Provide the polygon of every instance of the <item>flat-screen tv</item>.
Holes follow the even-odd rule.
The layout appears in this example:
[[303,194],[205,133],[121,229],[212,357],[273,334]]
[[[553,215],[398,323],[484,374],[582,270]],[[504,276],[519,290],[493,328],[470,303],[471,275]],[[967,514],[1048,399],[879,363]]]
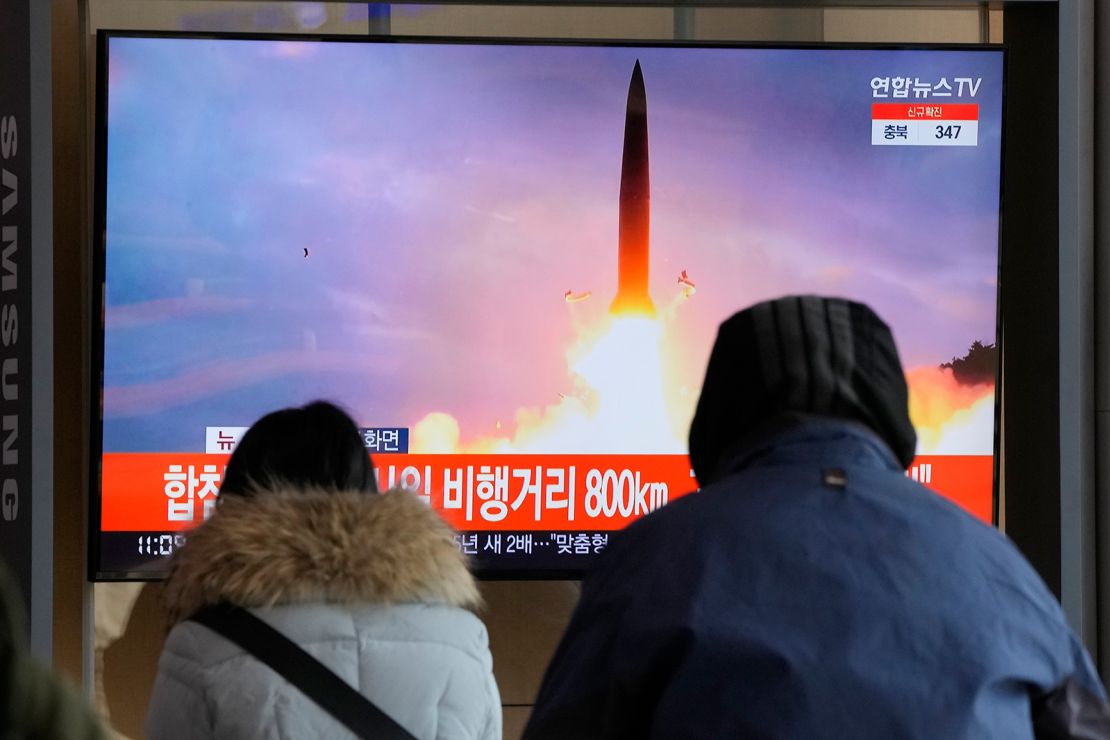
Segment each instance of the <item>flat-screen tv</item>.
[[99,280],[92,471],[92,573],[97,579],[158,577],[174,549],[211,513],[228,455],[246,428],[266,412],[322,398],[335,401],[356,418],[382,487],[412,488],[458,530],[457,544],[488,577],[566,577],[586,570],[622,526],[695,489],[685,439],[717,324],[741,307],[788,293],[839,295],[868,303],[891,324],[908,375],[919,457],[906,473],[990,523],[994,507],[1003,51],[995,47],[773,47],[376,38],[338,40],[105,33],[100,36],[97,208]]

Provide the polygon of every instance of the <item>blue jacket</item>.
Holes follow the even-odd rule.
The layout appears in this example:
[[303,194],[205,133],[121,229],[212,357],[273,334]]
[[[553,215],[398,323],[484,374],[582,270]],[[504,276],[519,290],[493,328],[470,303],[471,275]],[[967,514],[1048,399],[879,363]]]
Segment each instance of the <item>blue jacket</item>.
[[[885,444],[861,423],[810,417],[752,445],[731,450],[716,482],[646,517],[617,537],[583,587],[580,604],[546,675],[524,738],[837,738],[995,738],[1013,740],[1035,737],[1031,718],[1048,700],[1077,711],[1105,711],[1105,693],[1084,649],[1069,628],[1056,600],[1007,538],[911,480]],[[1054,737],[1103,737],[1066,731]]]

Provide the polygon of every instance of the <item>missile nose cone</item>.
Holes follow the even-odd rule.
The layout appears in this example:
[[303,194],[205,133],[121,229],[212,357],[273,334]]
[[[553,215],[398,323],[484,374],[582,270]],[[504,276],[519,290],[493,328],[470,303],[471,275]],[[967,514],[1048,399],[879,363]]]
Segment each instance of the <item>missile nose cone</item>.
[[646,115],[646,91],[642,71],[638,60],[637,59],[632,75],[629,86],[627,110],[627,115]]

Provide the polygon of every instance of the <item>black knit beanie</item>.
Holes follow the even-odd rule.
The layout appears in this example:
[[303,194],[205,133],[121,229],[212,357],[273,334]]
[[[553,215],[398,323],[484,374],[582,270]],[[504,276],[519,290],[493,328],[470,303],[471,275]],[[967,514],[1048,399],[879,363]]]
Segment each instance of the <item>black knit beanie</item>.
[[689,435],[690,460],[700,485],[707,485],[714,477],[722,455],[761,423],[788,412],[852,419],[866,424],[884,440],[904,467],[911,465],[917,440],[908,412],[908,391],[891,330],[868,306],[843,299],[812,296],[789,296],[757,304],[736,314],[720,326]]

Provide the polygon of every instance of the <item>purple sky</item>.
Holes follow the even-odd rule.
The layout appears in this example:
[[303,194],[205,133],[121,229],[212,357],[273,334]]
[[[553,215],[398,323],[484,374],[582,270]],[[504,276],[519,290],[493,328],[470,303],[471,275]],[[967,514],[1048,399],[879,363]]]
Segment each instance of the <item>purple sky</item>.
[[[105,450],[199,449],[205,424],[248,424],[266,411],[322,396],[339,400],[365,425],[409,425],[432,409],[450,411],[466,425],[484,426],[522,406],[542,405],[568,385],[564,353],[578,325],[603,315],[615,288],[617,212],[625,97],[633,63],[640,59],[647,87],[652,186],[652,294],[659,305],[672,299],[679,270],[688,270],[699,291],[675,316],[669,346],[689,357],[686,381],[697,384],[718,322],[753,301],[795,291],[839,294],[867,302],[892,324],[906,366],[933,365],[964,353],[973,340],[994,341],[1002,54],[970,51],[757,50],[324,43],[115,38],[110,47],[105,366]],[[870,144],[871,77],[901,75],[927,80],[982,77],[978,148],[874,147]],[[566,290],[594,292],[591,301],[567,306],[561,299]]]

